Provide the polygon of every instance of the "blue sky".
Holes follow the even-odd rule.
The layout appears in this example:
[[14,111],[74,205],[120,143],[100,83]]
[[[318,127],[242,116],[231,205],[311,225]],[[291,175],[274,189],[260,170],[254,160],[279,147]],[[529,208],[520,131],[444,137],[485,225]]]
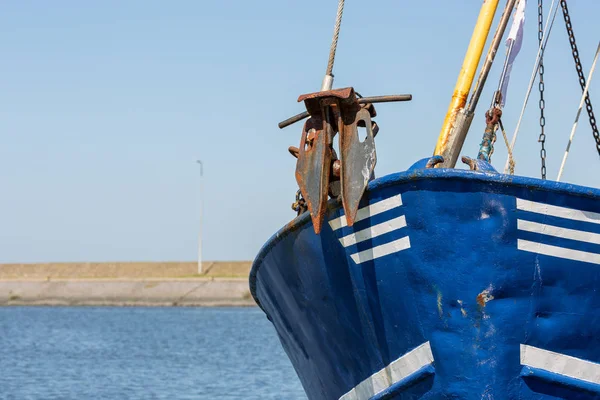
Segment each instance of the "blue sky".
[[[304,109],[295,101],[300,94],[317,91],[324,74],[337,5],[335,0],[203,1],[181,0],[174,2],[145,0],[88,2],[68,0],[4,2],[0,15],[0,52],[2,56],[0,96],[0,262],[175,260],[196,259],[199,211],[199,157],[204,163],[204,259],[209,260],[252,260],[268,237],[295,216],[290,208],[297,187],[294,178],[295,161],[286,148],[299,143],[301,123],[280,131],[276,123]],[[479,8],[482,1],[387,1],[346,3],[335,67],[335,87],[354,86],[363,96],[412,92],[413,102],[378,105],[377,176],[404,170],[417,160],[432,154]],[[549,41],[545,62],[548,176],[555,180],[581,95],[560,10]],[[510,136],[514,130],[535,58],[537,42],[537,2],[529,0],[523,47],[514,67],[503,119]],[[586,115],[582,115],[563,181],[600,187],[599,162]],[[600,1],[572,0],[569,5],[586,76],[591,65],[600,31],[596,16],[600,15]],[[533,92],[515,149],[518,175],[539,176],[539,162],[537,91]],[[484,127],[483,114],[496,85],[505,53],[502,47],[462,153],[475,157]],[[504,166],[506,151],[500,137],[492,161],[499,170]],[[600,114],[600,77],[590,87],[591,96]]]

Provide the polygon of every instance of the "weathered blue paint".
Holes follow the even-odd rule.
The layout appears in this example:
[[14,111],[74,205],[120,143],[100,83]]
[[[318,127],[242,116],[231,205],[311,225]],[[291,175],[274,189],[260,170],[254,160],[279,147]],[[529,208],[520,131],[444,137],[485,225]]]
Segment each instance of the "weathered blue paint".
[[[600,257],[600,243],[596,242],[600,229],[593,213],[579,219],[528,210],[528,204],[544,208],[545,204],[600,214],[600,190],[550,181],[499,174],[485,166],[486,171],[425,168],[425,158],[406,171],[371,181],[361,208],[401,194],[403,204],[334,231],[328,222],[342,215],[340,203],[331,200],[321,235],[314,234],[308,213],[303,214],[273,236],[261,250],[254,263],[250,279],[251,292],[272,323],[310,399],[339,399],[366,379],[424,343],[429,342],[434,364],[408,375],[371,398],[382,399],[493,399],[598,398],[598,382],[592,382],[522,365],[521,344],[600,364],[600,267],[593,255]],[[339,238],[380,224],[383,228],[404,215],[405,226],[344,248]],[[407,237],[411,247],[358,264],[351,255]],[[562,249],[574,257],[592,257],[591,261],[579,261],[521,250],[526,244],[538,243],[550,250]],[[553,236],[518,228],[542,225],[562,228],[565,233]],[[588,242],[570,237],[574,234],[590,236]]]
[[533,388],[541,393],[545,393],[551,395],[555,398],[578,399],[595,399],[600,397],[600,385],[590,383],[576,379],[555,374],[549,373],[545,371],[534,368],[524,367],[521,373],[521,377]]

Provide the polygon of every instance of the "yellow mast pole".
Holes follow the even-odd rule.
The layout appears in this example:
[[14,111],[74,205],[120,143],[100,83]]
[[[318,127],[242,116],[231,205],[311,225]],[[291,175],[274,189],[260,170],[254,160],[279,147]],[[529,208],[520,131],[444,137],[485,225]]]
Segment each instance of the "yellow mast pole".
[[[499,0],[484,0],[462,65],[448,110],[435,148],[434,155],[444,155],[448,152],[451,135],[459,111],[465,107],[466,102],[483,50],[486,41],[492,24]],[[445,160],[443,164],[437,166],[445,166],[449,160]]]

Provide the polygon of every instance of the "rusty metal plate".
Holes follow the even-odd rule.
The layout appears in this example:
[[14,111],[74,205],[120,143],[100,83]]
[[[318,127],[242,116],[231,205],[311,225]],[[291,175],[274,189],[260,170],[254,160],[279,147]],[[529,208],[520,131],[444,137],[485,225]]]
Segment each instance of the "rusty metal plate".
[[315,233],[319,235],[327,205],[330,169],[332,159],[332,155],[329,138],[332,134],[332,129],[331,124],[327,121],[317,117],[311,117],[304,125],[301,141],[298,154],[295,176],[303,197],[306,201],[311,217]]
[[[309,115],[314,116],[321,115],[324,119],[326,114],[329,115],[331,109],[339,106],[345,106],[356,103],[356,95],[353,88],[349,86],[349,88],[338,89],[329,91],[317,92],[299,96],[298,101],[304,101],[305,106]],[[325,106],[331,106],[329,109],[323,108]],[[332,123],[335,124],[335,119],[332,119]]]
[[341,99],[348,99],[354,96],[354,90],[351,86],[347,88],[337,89],[333,90],[316,92],[307,94],[300,95],[297,101],[299,102],[304,101],[310,99],[322,98],[327,97],[335,97]]
[[[341,172],[341,196],[348,226],[353,225],[360,202],[376,165],[376,155],[373,129],[369,109],[360,108],[354,113],[344,110],[338,124],[340,128]],[[359,139],[358,125],[366,127],[366,137],[363,142]],[[355,115],[354,120],[349,124],[351,115]]]

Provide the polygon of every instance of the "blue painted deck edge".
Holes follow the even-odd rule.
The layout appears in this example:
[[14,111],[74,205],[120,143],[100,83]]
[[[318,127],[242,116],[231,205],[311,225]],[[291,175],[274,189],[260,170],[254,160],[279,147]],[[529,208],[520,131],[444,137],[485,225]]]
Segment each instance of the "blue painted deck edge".
[[594,394],[600,394],[600,385],[593,383],[550,372],[543,370],[526,366],[524,366],[520,375],[523,378],[531,378],[543,381],[549,384],[559,385],[567,388],[585,391]]
[[[375,190],[404,183],[428,180],[444,180],[451,179],[461,181],[472,181],[518,187],[526,187],[530,189],[558,193],[567,193],[589,198],[600,197],[600,189],[560,182],[489,172],[482,172],[466,170],[435,168],[427,169],[412,168],[406,171],[383,176],[370,182],[367,190]],[[249,277],[249,286],[251,294],[258,306],[266,312],[261,305],[256,293],[256,278],[262,262],[266,255],[274,246],[288,235],[311,221],[309,213],[305,212],[291,221],[268,239],[259,252],[253,263]],[[342,201],[331,199],[328,204],[328,209],[339,207]],[[267,313],[267,318],[271,318]]]
[[413,374],[399,381],[388,388],[372,397],[370,400],[384,400],[390,398],[411,386],[435,374],[435,369],[432,365],[428,365],[418,370]]

